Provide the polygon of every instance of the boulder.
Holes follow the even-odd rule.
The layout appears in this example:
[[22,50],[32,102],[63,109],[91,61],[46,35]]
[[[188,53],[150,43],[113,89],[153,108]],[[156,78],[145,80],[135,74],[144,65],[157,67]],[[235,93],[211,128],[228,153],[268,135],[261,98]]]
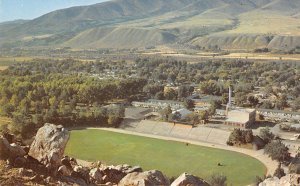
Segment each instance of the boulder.
[[195,176],[187,174],[188,173],[184,173],[181,175],[175,180],[174,181],[171,185],[172,186],[209,186],[209,184],[203,180]]
[[5,132],[3,135],[3,137],[7,139],[7,140],[10,144],[15,142],[15,136],[12,134]]
[[31,177],[35,175],[35,174],[32,170],[23,168],[20,168],[18,172],[20,176],[25,177],[23,176],[30,177]]
[[92,169],[90,170],[89,174],[91,181],[96,183],[99,184],[102,182],[102,176],[101,171],[97,168]]
[[109,182],[114,183],[116,184],[120,182],[120,180],[126,176],[126,173],[123,172],[119,169],[114,168],[116,167],[111,166],[110,167],[106,167],[101,173],[104,175],[103,178],[103,179],[105,183]]
[[159,186],[157,185],[164,186],[169,186],[170,184],[168,179],[159,171],[155,170],[151,170],[151,171],[142,172],[142,173],[137,172],[131,173],[127,175],[120,181],[119,185],[122,186],[134,185],[137,186]]
[[129,165],[125,164],[124,165],[110,166],[108,167],[114,169],[115,169],[124,173],[127,174],[135,172],[143,172],[142,168],[139,166],[135,166],[133,167]]
[[296,174],[289,174],[281,178],[280,179],[276,177],[270,178],[269,178],[265,180],[261,183],[260,182],[259,186],[293,186],[300,185],[300,175]]
[[69,157],[65,156],[61,161],[61,164],[66,166],[67,168],[72,169],[72,167]]
[[71,176],[75,178],[79,178],[83,180],[87,183],[89,183],[90,179],[90,174],[89,176],[90,171],[88,167],[76,166],[75,166],[71,175]]
[[58,173],[62,176],[70,176],[72,172],[72,171],[68,169],[65,165],[63,165],[58,168]]
[[25,167],[27,162],[26,158],[22,157],[17,157],[16,159],[15,157],[14,163],[14,167],[19,167],[17,168]]
[[11,144],[9,149],[10,153],[10,156],[11,158],[22,157],[26,155],[26,153],[23,148],[19,145],[15,143]]
[[63,156],[66,145],[69,139],[69,132],[61,126],[58,126],[51,124],[46,123],[44,126],[39,129],[32,144],[31,143],[30,149],[28,154],[32,157],[36,159],[41,163],[45,165],[51,170],[57,170],[57,169],[61,164],[61,160]]
[[8,158],[10,153],[10,145],[7,139],[2,136],[0,136],[0,159],[4,160]]

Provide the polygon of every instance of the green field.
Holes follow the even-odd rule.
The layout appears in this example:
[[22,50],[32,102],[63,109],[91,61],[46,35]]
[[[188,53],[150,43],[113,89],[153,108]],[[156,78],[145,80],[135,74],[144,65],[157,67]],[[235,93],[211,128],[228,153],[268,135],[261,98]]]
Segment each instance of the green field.
[[[76,130],[71,132],[71,138],[67,145],[66,152],[67,155],[80,159],[94,161],[99,160],[108,164],[120,164],[139,165],[145,170],[158,169],[165,173],[168,177],[177,176],[184,172],[187,172],[196,175],[205,179],[214,173],[220,173],[227,176],[229,184],[240,186],[253,183],[256,175],[262,176],[266,171],[265,166],[257,160],[251,157],[239,153],[204,147],[193,145],[186,146],[185,143],[161,140],[143,137],[98,130]],[[218,162],[225,166],[217,166]]]

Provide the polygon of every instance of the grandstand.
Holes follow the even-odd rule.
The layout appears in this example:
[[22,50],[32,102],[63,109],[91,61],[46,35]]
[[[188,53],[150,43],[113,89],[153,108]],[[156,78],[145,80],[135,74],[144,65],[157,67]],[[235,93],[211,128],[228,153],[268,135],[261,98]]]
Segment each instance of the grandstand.
[[193,128],[189,126],[178,124],[164,122],[160,122],[148,120],[135,121],[125,120],[120,127],[125,130],[133,131],[141,133],[151,134],[169,137],[173,137],[182,139],[186,139],[200,141],[213,143],[218,144],[225,144],[230,134],[230,131],[220,130],[222,129],[211,128],[203,126],[195,127]]

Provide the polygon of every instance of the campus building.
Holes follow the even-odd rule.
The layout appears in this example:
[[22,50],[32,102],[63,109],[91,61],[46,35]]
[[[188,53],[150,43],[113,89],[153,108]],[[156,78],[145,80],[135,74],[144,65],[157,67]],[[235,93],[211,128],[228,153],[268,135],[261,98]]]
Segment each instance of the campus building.
[[173,101],[167,100],[163,100],[149,99],[148,101],[144,102],[132,102],[132,105],[135,107],[152,108],[154,112],[155,111],[158,111],[167,107],[170,106],[173,111],[178,110],[184,108],[184,106],[183,102]]
[[225,125],[234,126],[238,127],[247,128],[254,124],[255,124],[256,118],[256,110],[254,109],[234,108],[236,109],[230,110],[227,113],[226,119],[224,122]]
[[267,120],[284,121],[299,121],[300,123],[300,112],[293,112],[280,110],[262,109],[258,109],[257,112],[259,114],[265,118]]

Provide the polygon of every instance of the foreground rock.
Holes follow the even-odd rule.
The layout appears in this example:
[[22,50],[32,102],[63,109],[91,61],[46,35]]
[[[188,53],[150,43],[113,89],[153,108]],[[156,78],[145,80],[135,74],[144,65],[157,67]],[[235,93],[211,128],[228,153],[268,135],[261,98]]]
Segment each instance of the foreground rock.
[[162,173],[162,172],[156,170],[153,170],[144,172],[141,173],[137,172],[131,173],[127,175],[120,181],[119,185],[122,186],[134,185],[135,186],[159,186],[157,185],[164,186],[168,186],[170,185],[169,181]]
[[0,136],[0,159],[4,160],[8,158],[10,153],[9,154],[10,150],[10,145],[7,139],[2,136]]
[[209,184],[203,180],[195,176],[187,174],[188,173],[184,173],[178,177],[171,185],[172,186],[209,186]]
[[296,186],[300,185],[300,175],[298,174],[288,174],[280,179],[276,177],[270,178],[269,178],[265,180],[261,183],[260,182],[259,186]]
[[97,168],[93,168],[95,169],[91,169],[89,173],[89,174],[91,181],[96,182],[94,183],[100,184],[102,181],[102,176],[101,171]]
[[[13,135],[6,135],[10,138],[9,140],[4,136],[0,136],[0,185],[23,185],[24,182],[28,185],[47,185],[51,186],[62,185],[78,185],[82,186],[95,185],[109,185],[132,186],[170,186],[169,180],[159,171],[155,170],[143,172],[142,168],[138,166],[133,167],[129,165],[106,166],[100,162],[80,165],[79,160],[74,159],[67,156],[63,156],[65,148],[69,138],[69,132],[62,127],[51,124],[46,124],[39,129],[31,146],[19,146],[24,143],[15,140]],[[205,186],[209,184],[197,177],[184,173],[172,183],[172,186]]]
[[22,157],[26,155],[26,153],[23,148],[19,145],[15,143],[9,144],[9,142],[5,137],[1,136],[0,139],[0,159],[5,159],[10,158],[12,160],[16,159],[18,157]]
[[57,126],[52,124],[46,124],[41,128],[39,129],[32,144],[31,143],[30,149],[28,154],[32,157],[36,159],[41,163],[45,165],[50,170],[57,170],[57,169],[61,164],[61,160],[63,156],[65,148],[69,138],[69,132],[61,126]]

